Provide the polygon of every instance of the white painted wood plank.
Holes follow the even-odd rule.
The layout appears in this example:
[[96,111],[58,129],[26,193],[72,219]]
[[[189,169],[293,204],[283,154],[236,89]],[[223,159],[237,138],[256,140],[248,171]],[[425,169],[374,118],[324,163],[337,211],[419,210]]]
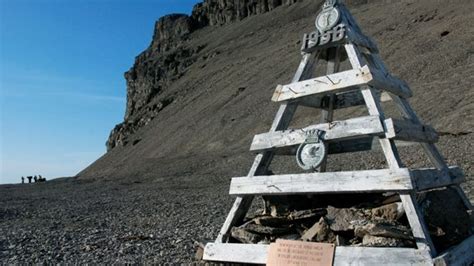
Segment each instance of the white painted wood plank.
[[306,132],[317,129],[325,132],[324,139],[329,141],[330,140],[343,139],[371,135],[383,135],[385,132],[379,117],[377,116],[367,116],[363,117],[339,121],[337,121],[310,126],[302,129],[295,129],[283,131],[272,132],[255,135],[250,150],[253,151],[260,151],[296,145],[303,143],[306,138]]
[[208,243],[204,250],[203,260],[209,261],[222,262],[234,262],[254,264],[266,264],[269,245],[247,244],[228,244],[212,243]]
[[391,139],[409,141],[416,142],[420,142],[433,143],[438,141],[439,137],[437,133],[431,126],[418,124],[408,120],[401,120],[389,118],[384,121],[387,132],[386,137]]
[[418,191],[426,190],[448,186],[461,183],[465,181],[463,170],[456,166],[454,166],[449,168],[449,172],[447,173],[434,168],[410,170],[410,174],[412,178],[414,185]]
[[364,85],[370,82],[373,78],[369,68],[366,66],[359,69],[355,69],[336,73],[316,78],[306,80],[285,85],[278,85],[271,100],[277,102],[286,101],[299,98],[310,95],[314,96],[350,90],[357,86]]
[[472,265],[474,262],[474,234],[468,238],[458,245],[450,249],[434,259],[434,265],[438,266],[459,265]]
[[229,195],[282,195],[312,193],[334,193],[357,192],[405,191],[413,190],[413,187],[408,169],[391,170],[387,169],[377,170],[336,172],[281,175],[249,177],[242,177],[232,178]]
[[[326,74],[329,75],[339,71],[340,66],[341,50],[339,45],[338,47],[329,49],[327,51],[328,61]],[[321,110],[321,116],[320,123],[329,123],[333,121],[334,111],[335,93],[332,93],[326,96],[329,97],[328,108]],[[318,168],[319,172],[325,172],[327,164],[327,157],[325,157]],[[328,143],[325,143],[326,150],[328,147]]]
[[349,60],[351,65],[353,68],[354,69],[358,69],[362,67],[364,63],[363,60],[363,59],[360,53],[353,44],[346,44],[344,47]]
[[[407,248],[382,248],[360,247],[349,247],[337,246],[335,250],[334,266],[345,266],[349,265],[353,266],[388,265],[432,265],[432,260],[426,252],[415,249]],[[230,262],[256,264],[266,264],[269,247],[269,245],[251,244],[217,244],[211,243],[206,245],[204,253],[204,260],[219,262]]]
[[359,266],[402,265],[432,265],[432,260],[427,252],[409,248],[384,248],[362,247],[336,247],[334,262],[333,266]]
[[[399,168],[403,165],[398,153],[398,151],[394,142],[395,141],[385,138],[379,138],[379,142],[382,149],[386,158],[388,164],[391,169],[395,169]],[[362,90],[362,94],[366,103],[367,108],[370,115],[376,115],[380,116],[383,121],[384,119],[384,113],[381,107],[380,102],[375,98],[375,90],[369,87],[366,89]]]
[[423,250],[430,253],[431,256],[435,256],[436,252],[434,245],[432,241],[424,220],[423,215],[419,209],[414,193],[400,193],[400,198],[412,231],[414,237],[419,250]]

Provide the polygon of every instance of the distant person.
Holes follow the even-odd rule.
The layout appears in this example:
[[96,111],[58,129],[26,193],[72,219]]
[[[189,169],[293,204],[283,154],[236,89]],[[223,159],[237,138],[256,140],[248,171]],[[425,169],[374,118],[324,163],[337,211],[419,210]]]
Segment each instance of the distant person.
[[36,175],[35,174],[34,179],[33,177],[35,184],[38,180],[38,179]]
[[32,179],[32,176],[27,176],[28,182],[29,183],[31,183]]
[[40,174],[38,180],[40,182],[45,182],[46,180],[46,178],[43,178]]
[[22,175],[21,180],[22,180],[22,184],[24,184],[25,179]]

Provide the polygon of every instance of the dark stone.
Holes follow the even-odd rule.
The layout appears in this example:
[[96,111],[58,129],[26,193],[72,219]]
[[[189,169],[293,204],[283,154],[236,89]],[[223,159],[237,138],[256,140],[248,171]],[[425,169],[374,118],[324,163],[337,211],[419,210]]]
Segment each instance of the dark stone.
[[261,235],[254,233],[242,228],[235,227],[231,229],[231,236],[242,243],[253,244],[255,244],[259,242],[265,238]]
[[381,220],[396,221],[401,218],[404,214],[405,213],[402,204],[398,202],[399,203],[393,203],[381,206],[382,207],[375,208],[371,210],[372,219],[375,220]]
[[411,230],[406,227],[401,225],[380,224],[368,223],[370,224],[360,226],[356,226],[354,231],[356,236],[362,238],[366,235],[377,236],[391,238],[411,240],[414,239],[412,235]]
[[254,224],[248,224],[243,227],[243,229],[244,229],[251,232],[260,234],[271,235],[276,235],[287,234],[294,230],[290,227],[273,227],[260,225]]
[[326,218],[330,226],[331,230],[336,232],[339,231],[345,231],[354,230],[355,226],[362,225],[366,224],[368,219],[364,215],[364,214],[361,210],[352,208],[342,208],[340,209],[329,206],[327,209],[327,213]]
[[332,231],[330,229],[328,224],[324,218],[322,218],[316,223],[302,235],[301,239],[305,241],[326,242],[335,242],[336,238]]

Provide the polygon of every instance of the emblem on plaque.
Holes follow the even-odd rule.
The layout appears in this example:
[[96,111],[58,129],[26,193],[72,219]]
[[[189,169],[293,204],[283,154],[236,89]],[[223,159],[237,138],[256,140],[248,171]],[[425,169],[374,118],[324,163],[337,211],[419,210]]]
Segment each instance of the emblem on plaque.
[[318,15],[315,22],[316,28],[322,33],[331,29],[335,26],[337,25],[340,20],[340,12],[336,6],[337,2],[336,0],[328,0],[323,4],[323,9]]
[[326,158],[327,154],[327,149],[325,144],[323,141],[323,136],[324,132],[317,130],[311,130],[306,133],[307,136],[305,142],[301,144],[298,148],[296,155],[297,164],[304,170],[314,170],[320,166]]
[[339,9],[337,0],[326,0],[323,6],[321,12],[317,16],[315,21],[316,31],[304,35],[303,42],[302,50],[305,52],[310,52],[314,49],[325,47],[337,43],[341,41],[345,38],[346,33],[346,29],[345,25],[341,20],[341,12]]

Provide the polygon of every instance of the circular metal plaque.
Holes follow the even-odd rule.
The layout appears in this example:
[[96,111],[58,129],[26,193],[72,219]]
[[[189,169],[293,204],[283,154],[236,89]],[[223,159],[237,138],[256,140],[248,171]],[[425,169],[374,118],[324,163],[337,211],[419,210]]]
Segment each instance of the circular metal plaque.
[[322,33],[331,29],[335,26],[336,26],[340,19],[340,14],[339,10],[335,7],[330,7],[332,8],[325,9],[320,12],[317,17],[315,23],[317,29]]
[[319,167],[322,163],[326,157],[327,153],[325,144],[321,141],[317,142],[311,143],[304,143],[299,146],[296,156],[297,162],[300,167],[305,170],[313,170]]

